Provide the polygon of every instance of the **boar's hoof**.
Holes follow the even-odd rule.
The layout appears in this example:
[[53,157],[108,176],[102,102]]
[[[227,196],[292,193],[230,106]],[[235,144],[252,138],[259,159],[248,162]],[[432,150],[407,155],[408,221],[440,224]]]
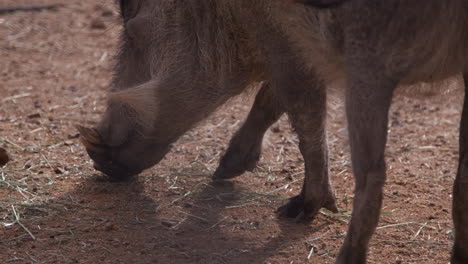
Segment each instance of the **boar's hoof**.
[[333,196],[323,199],[324,202],[305,202],[302,195],[298,195],[293,197],[284,205],[278,208],[277,212],[280,217],[294,218],[296,222],[308,222],[313,220],[316,215],[322,207],[327,209],[335,213],[339,212],[338,211],[335,200]]
[[216,169],[216,170],[213,176],[214,181],[215,180],[219,180],[228,179],[234,178],[244,173],[246,171],[242,169],[232,170],[234,169],[228,169],[221,165]]
[[282,206],[277,209],[277,212],[280,217],[294,218],[296,222],[303,222],[312,221],[315,216],[320,208],[309,208],[313,210],[311,210],[307,212],[304,204],[304,200],[302,196],[298,195],[289,199],[289,200],[286,204]]
[[251,151],[246,153],[229,149],[226,153],[222,158],[218,167],[215,172],[213,176],[214,179],[230,179],[239,176],[247,171],[253,171],[256,167],[257,162],[260,156],[260,151]]

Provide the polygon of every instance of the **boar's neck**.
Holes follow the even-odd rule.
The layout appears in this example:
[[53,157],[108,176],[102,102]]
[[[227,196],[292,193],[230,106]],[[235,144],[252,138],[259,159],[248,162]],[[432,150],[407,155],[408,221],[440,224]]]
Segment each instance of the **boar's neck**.
[[232,82],[232,84],[221,87],[212,86],[205,81],[195,79],[191,82],[185,83],[179,80],[172,79],[164,82],[156,91],[156,96],[158,103],[156,118],[154,124],[154,138],[158,138],[167,141],[164,143],[171,143],[177,140],[180,136],[193,127],[200,121],[207,117],[230,98],[237,94],[239,87],[245,87],[245,83]]

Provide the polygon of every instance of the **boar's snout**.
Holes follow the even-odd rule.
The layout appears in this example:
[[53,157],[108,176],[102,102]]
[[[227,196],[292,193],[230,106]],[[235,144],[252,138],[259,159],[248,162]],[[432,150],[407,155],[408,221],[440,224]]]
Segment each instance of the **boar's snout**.
[[[129,180],[135,175],[139,174],[142,171],[134,171],[130,170],[124,166],[116,163],[111,163],[105,164],[94,162],[94,168],[110,177],[113,181],[125,181]],[[92,155],[88,152],[90,156]]]
[[94,162],[94,168],[110,177],[112,180],[119,181],[124,181],[129,179],[133,176],[141,172],[141,170],[131,169],[124,165],[112,159],[111,154],[111,147],[106,145],[103,141],[101,137],[96,129],[88,128],[81,126],[77,125],[76,127],[80,134],[80,140],[85,147],[87,152],[90,157]]
[[80,126],[76,126],[80,134],[80,140],[86,148],[87,153],[94,162],[94,168],[110,177],[114,181],[123,181],[127,180],[158,163],[167,153],[171,148],[171,144],[166,143],[166,141],[160,142],[155,142],[154,138],[146,138],[138,133],[126,140],[121,144],[111,144],[106,141],[109,137],[101,134],[100,130],[93,128],[88,128]]

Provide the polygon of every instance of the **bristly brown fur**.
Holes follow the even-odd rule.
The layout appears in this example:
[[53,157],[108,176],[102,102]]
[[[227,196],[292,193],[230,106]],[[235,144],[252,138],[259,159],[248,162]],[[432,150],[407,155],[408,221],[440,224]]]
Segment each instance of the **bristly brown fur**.
[[[333,9],[325,11],[319,11],[302,6],[273,1],[259,0],[254,2],[245,0],[235,1],[220,0],[190,1],[171,0],[156,2],[146,8],[151,10],[151,30],[144,33],[153,37],[148,40],[153,50],[144,60],[132,64],[130,59],[126,59],[127,49],[133,50],[125,36],[121,59],[128,63],[117,65],[114,90],[121,90],[154,79],[164,79],[168,76],[179,76],[178,86],[195,86],[199,81],[212,88],[204,92],[238,95],[240,90],[225,91],[219,88],[241,73],[246,82],[263,80],[265,59],[262,49],[262,41],[269,41],[269,34],[279,34],[289,39],[291,47],[304,67],[314,68],[328,84],[344,79],[343,70],[345,62],[341,59],[344,52],[344,39],[348,29],[344,29],[345,20],[354,10],[350,2],[348,9]],[[385,23],[381,38],[375,42],[376,49],[385,52],[379,55],[389,57],[387,66],[389,72],[397,68],[406,72],[402,82],[406,86],[405,90],[432,90],[431,94],[445,93],[440,85],[431,87],[430,83],[435,80],[438,85],[442,79],[450,78],[454,68],[459,67],[465,63],[467,54],[468,38],[465,29],[467,24],[466,3],[462,0],[445,1],[431,0],[420,0],[402,4],[398,1],[389,1],[388,10],[395,19],[384,21],[372,18],[376,22],[364,29],[383,28],[375,23]],[[274,30],[265,29],[266,23],[274,25]],[[411,85],[422,81],[426,84]],[[408,65],[408,60],[415,64]],[[148,106],[149,112],[154,108]],[[363,14],[368,11],[360,10]]]
[[[337,8],[318,9],[279,0],[128,0],[120,1],[124,26],[122,43],[106,113],[94,132],[100,137],[88,135],[87,144],[98,138],[99,153],[88,146],[88,151],[98,169],[116,179],[126,179],[158,163],[170,149],[172,143],[229,99],[248,90],[252,83],[262,83],[246,122],[233,138],[214,175],[216,179],[231,178],[253,169],[260,156],[262,139],[265,131],[286,112],[299,138],[299,147],[304,158],[305,178],[302,191],[279,210],[279,214],[299,220],[311,220],[323,207],[336,213],[337,207],[328,175],[328,157],[325,127],[327,98],[335,86],[344,91],[352,160],[356,186],[353,214],[345,242],[338,256],[337,263],[365,263],[369,241],[378,223],[386,174],[384,153],[388,128],[388,113],[395,90],[401,90],[428,95],[441,94],[458,87],[460,73],[464,75],[466,87],[468,76],[468,0],[351,0]],[[468,180],[468,102],[462,114],[460,149],[460,165],[454,192],[454,210],[455,242],[452,260],[454,264],[468,263],[468,192],[466,188]]]

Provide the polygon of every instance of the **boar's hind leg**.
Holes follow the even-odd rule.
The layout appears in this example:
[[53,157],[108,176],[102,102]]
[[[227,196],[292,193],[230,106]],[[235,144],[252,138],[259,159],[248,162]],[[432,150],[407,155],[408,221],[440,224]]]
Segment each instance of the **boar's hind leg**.
[[297,64],[294,56],[289,57],[292,61],[288,62],[287,58],[279,61],[272,70],[272,87],[280,99],[299,138],[299,147],[305,163],[305,176],[303,186],[300,194],[290,199],[288,203],[278,209],[278,215],[293,218],[297,221],[308,220],[312,220],[319,210],[323,207],[337,213],[337,210],[334,194],[330,185],[328,174],[328,155],[326,135],[325,131],[326,123],[326,91],[323,83],[319,80],[310,72],[304,73],[305,69]]
[[235,177],[241,175],[246,171],[250,171],[254,169],[261,153],[261,147],[264,134],[271,125],[279,119],[284,112],[273,93],[269,87],[268,83],[265,83],[258,93],[253,106],[248,116],[246,121],[241,128],[237,131],[232,139],[226,152],[221,159],[219,166],[214,174],[214,179],[226,179]]
[[455,232],[455,242],[453,248],[451,264],[457,264],[468,263],[468,74],[464,74],[465,92],[464,102],[460,127],[459,150],[459,161],[458,170],[453,188],[453,217]]
[[370,68],[369,62],[351,64],[352,71],[348,77],[348,86],[346,92],[346,110],[351,151],[352,164],[355,181],[355,195],[353,205],[352,217],[344,244],[340,251],[336,264],[366,263],[367,250],[369,241],[378,223],[381,208],[383,187],[386,176],[386,167],[384,157],[388,125],[388,113],[392,98],[393,92],[398,82],[395,78],[388,78],[384,73],[380,73],[378,69],[383,67]]

